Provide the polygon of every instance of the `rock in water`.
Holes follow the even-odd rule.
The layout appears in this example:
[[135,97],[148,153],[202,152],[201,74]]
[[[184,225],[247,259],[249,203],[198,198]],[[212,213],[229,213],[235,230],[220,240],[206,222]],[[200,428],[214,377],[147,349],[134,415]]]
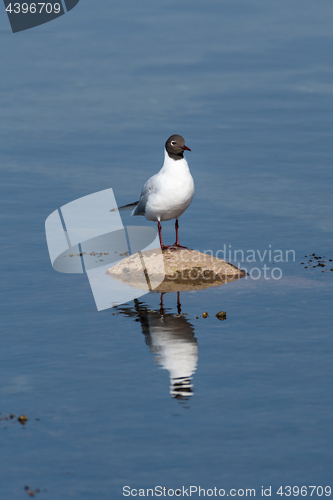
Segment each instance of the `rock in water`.
[[107,272],[111,277],[124,283],[140,289],[147,287],[147,283],[151,291],[160,292],[187,291],[216,286],[230,282],[246,276],[246,272],[223,260],[194,250],[169,248],[163,250],[155,249],[137,253],[124,259],[108,270]]

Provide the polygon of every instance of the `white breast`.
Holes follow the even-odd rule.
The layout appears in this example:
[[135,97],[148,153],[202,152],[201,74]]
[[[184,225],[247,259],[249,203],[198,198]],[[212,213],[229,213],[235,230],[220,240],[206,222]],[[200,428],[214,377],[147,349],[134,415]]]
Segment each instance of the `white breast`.
[[145,209],[145,216],[148,220],[157,221],[157,220],[164,221],[179,217],[188,207],[193,199],[194,191],[194,182],[188,166],[187,162],[184,158],[180,160],[172,160],[166,152],[163,167],[155,177],[154,186],[148,197]]

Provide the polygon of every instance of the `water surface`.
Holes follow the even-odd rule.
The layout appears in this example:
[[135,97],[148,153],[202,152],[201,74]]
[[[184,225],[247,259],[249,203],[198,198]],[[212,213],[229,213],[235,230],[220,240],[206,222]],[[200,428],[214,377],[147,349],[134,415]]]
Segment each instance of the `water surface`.
[[[1,263],[2,269],[1,416],[25,414],[30,418],[24,427],[15,420],[0,421],[2,439],[1,482],[2,497],[8,499],[26,498],[25,485],[41,489],[40,498],[83,499],[121,498],[124,484],[136,488],[199,486],[206,488],[257,488],[273,486],[273,496],[279,485],[324,485],[331,482],[332,444],[332,271],[300,265],[310,253],[333,259],[332,242],[332,25],[333,9],[330,2],[282,1],[275,5],[260,0],[223,2],[171,1],[159,6],[154,1],[115,3],[99,0],[98,6],[83,1],[67,15],[34,31],[12,35],[4,13],[0,20],[2,43],[1,114]],[[192,150],[187,156],[196,184],[196,198],[180,220],[180,240],[192,249],[218,251],[224,248],[244,251],[295,250],[295,261],[275,263],[283,272],[283,279],[245,279],[200,292],[180,294],[181,315],[175,293],[164,295],[165,323],[160,317],[160,295],[152,293],[118,308],[97,312],[86,276],[57,274],[51,267],[45,242],[44,222],[48,215],[65,203],[111,186],[119,204],[135,201],[144,181],[162,166],[164,141],[173,133],[181,133]],[[172,397],[170,371],[173,349],[189,361],[190,387],[186,397]],[[265,262],[240,262],[241,267],[273,268],[266,253]],[[173,223],[164,224],[165,240],[174,242]],[[123,224],[152,224],[125,214]],[[220,322],[214,314],[226,310],[228,319]]]

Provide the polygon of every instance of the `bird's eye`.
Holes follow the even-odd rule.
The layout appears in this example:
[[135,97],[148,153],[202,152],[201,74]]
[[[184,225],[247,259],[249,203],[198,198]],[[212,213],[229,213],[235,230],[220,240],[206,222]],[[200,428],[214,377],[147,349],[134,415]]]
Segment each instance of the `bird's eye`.
[[171,145],[173,146],[177,144],[176,143],[175,141],[171,141]]

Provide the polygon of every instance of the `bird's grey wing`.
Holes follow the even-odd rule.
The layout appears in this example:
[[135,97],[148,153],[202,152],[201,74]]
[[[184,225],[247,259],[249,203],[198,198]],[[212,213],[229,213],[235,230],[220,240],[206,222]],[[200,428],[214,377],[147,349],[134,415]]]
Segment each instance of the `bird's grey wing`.
[[155,182],[156,174],[149,179],[148,180],[143,187],[141,192],[140,199],[136,207],[133,211],[131,215],[133,216],[140,215],[145,215],[145,211],[147,200],[149,196],[149,194],[153,191],[155,187],[156,181]]

